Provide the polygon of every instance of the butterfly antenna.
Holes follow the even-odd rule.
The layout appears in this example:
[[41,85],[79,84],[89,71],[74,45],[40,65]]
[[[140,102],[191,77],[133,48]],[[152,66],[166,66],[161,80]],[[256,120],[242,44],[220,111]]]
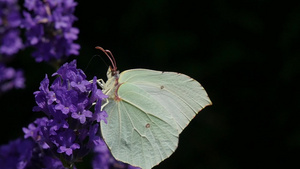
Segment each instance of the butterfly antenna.
[[117,70],[117,66],[116,61],[111,51],[109,50],[105,50],[108,54],[109,52],[109,54],[113,60],[114,64],[115,70]]
[[95,48],[100,50],[106,54],[106,55],[109,59],[112,65],[113,69],[113,71],[117,71],[116,61],[115,61],[114,57],[110,51],[109,50],[105,50],[101,47],[98,46],[96,47]]
[[87,64],[84,70],[85,72],[87,70],[90,65],[92,61],[95,57],[99,57],[107,67],[109,66],[105,60],[103,59],[104,58],[99,55],[96,55],[92,56],[92,57]]

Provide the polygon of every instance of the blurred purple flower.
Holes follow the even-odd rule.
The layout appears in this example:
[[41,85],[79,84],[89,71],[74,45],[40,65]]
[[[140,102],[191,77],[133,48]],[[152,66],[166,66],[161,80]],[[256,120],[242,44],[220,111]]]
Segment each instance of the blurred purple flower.
[[0,55],[1,53],[4,54],[6,56],[10,56],[18,52],[22,47],[23,46],[22,41],[19,36],[19,30],[12,30],[8,31],[3,35],[1,36],[0,34]]
[[77,40],[78,36],[79,30],[78,28],[73,27],[73,22],[77,19],[74,15],[75,8],[77,4],[74,0],[65,0],[67,1],[57,0],[46,1],[40,0],[25,0],[24,6],[27,11],[23,12],[24,19],[22,23],[22,27],[26,29],[26,40],[27,46],[33,46],[35,50],[32,55],[36,60],[38,62],[56,60],[60,60],[65,58],[71,55],[78,55],[80,47],[79,44],[74,43],[74,40]]
[[23,46],[22,41],[20,37],[19,27],[21,23],[22,17],[21,19],[20,8],[17,0],[1,0],[0,3],[0,55],[2,55],[6,57],[9,57],[18,52]]
[[14,68],[10,67],[6,67],[0,63],[0,93],[1,93],[5,92],[14,88],[18,89],[20,88],[24,88],[25,86],[25,79],[23,75],[23,71],[21,70],[15,70]]
[[30,160],[32,156],[32,153],[35,143],[30,140],[26,140],[18,139],[8,143],[7,145],[2,145],[0,148],[0,168],[16,168],[21,169],[25,168],[27,164]]
[[41,150],[38,144],[31,139],[23,139],[19,138],[17,139],[12,141],[5,145],[0,146],[0,168],[7,169],[38,169],[42,168],[47,169],[65,169],[65,167],[63,166],[61,161],[56,158],[51,157],[49,152],[47,150],[41,151]]

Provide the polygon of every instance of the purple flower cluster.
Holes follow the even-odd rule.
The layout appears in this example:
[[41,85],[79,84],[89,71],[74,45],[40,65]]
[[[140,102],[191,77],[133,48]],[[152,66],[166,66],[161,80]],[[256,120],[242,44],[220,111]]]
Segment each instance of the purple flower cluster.
[[11,60],[15,54],[23,47],[22,39],[20,37],[20,32],[19,27],[22,21],[21,13],[20,12],[20,8],[17,0],[0,0],[0,94],[14,88],[23,88],[25,87],[24,83],[25,79],[21,70],[15,70],[14,68],[5,66],[5,61]]
[[25,79],[23,75],[23,71],[19,70],[15,70],[14,68],[10,67],[6,67],[2,64],[0,62],[0,94],[6,91],[10,90],[14,88],[24,88],[25,86]]
[[[80,161],[91,150],[101,142],[100,137],[99,122],[102,120],[106,120],[107,115],[105,111],[101,111],[101,103],[103,99],[107,98],[97,86],[96,77],[94,77],[93,82],[87,81],[84,72],[81,70],[76,68],[76,60],[72,61],[72,62],[64,64],[57,72],[52,75],[57,77],[56,78],[49,88],[49,80],[47,76],[43,80],[40,85],[39,91],[34,92],[36,102],[38,106],[34,107],[33,111],[43,111],[48,117],[38,119],[27,128],[23,128],[26,138],[30,137],[37,141],[42,148],[49,150],[64,163],[64,166],[70,167],[76,162]],[[94,108],[94,114],[90,109]]]
[[106,145],[102,139],[101,142],[101,143],[96,146],[94,150],[95,155],[94,156],[92,164],[93,165],[93,169],[112,169],[116,168],[121,169],[140,169],[139,167],[135,167],[128,164],[126,164],[116,160],[111,154],[111,153]]
[[20,13],[20,9],[18,5],[18,1],[16,0],[1,0],[0,3],[0,58],[1,60],[1,55],[5,57],[9,57],[17,53],[23,46],[20,36],[19,26],[20,26],[22,19]]
[[15,166],[15,168],[25,168],[25,167],[27,164],[32,155],[32,153],[34,146],[34,142],[30,141],[32,140],[28,140],[16,139],[18,140],[11,141],[9,144],[1,146],[0,149],[0,168],[14,168],[11,166]]
[[79,29],[72,26],[76,18],[73,14],[77,3],[72,0],[25,0],[24,6],[27,11],[23,12],[24,19],[22,25],[26,31],[26,42],[28,46],[33,46],[35,50],[32,54],[37,62],[47,61],[58,60],[62,59],[71,55],[78,55],[80,46],[73,41],[77,39],[78,32],[79,34]]
[[38,144],[31,139],[20,139],[20,138],[10,142],[6,145],[2,145],[0,148],[0,168],[3,169],[42,169],[40,168],[49,169],[65,169],[65,168],[60,160],[56,158],[54,158],[48,155],[47,150],[43,151],[42,152]]

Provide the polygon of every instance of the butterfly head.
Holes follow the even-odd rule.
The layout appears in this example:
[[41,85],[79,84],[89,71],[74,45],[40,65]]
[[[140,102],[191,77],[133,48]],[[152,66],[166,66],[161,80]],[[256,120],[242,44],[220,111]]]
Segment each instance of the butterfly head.
[[106,55],[109,59],[111,63],[111,67],[110,65],[109,68],[107,72],[107,76],[109,80],[112,77],[118,78],[119,76],[119,71],[117,69],[116,61],[111,51],[103,49],[103,48],[98,46],[96,47],[95,48],[100,50],[106,54]]
[[110,66],[109,67],[107,73],[108,74],[106,74],[108,79],[112,78],[115,77],[113,78],[118,78],[119,76],[119,71]]

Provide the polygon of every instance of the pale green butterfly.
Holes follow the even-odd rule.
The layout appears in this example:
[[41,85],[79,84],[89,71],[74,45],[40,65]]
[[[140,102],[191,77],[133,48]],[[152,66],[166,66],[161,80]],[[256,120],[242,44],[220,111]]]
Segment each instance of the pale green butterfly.
[[212,104],[206,92],[200,83],[186,75],[173,72],[164,72],[145,69],[133,69],[125,71],[119,74],[116,66],[116,62],[111,52],[100,47],[96,47],[104,52],[109,58],[112,64],[107,73],[108,80],[104,83],[101,79],[99,82],[103,90],[104,94],[108,95],[108,102],[101,107],[108,113],[107,123],[101,123],[101,130],[102,136],[112,154],[117,160],[146,169],[151,168],[170,156],[176,149],[178,145],[179,135],[200,110],[206,106]]

